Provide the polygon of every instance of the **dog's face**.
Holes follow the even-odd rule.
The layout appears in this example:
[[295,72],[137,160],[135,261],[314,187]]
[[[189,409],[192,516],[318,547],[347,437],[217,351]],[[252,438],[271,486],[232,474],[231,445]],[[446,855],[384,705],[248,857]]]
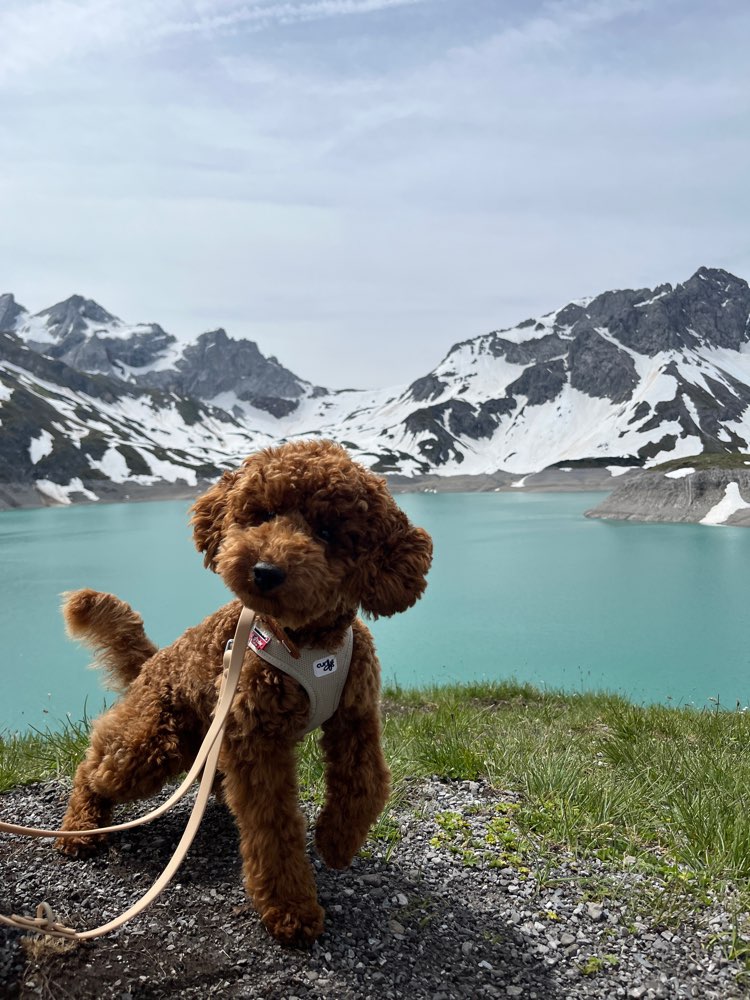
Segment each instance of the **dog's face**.
[[343,448],[329,441],[296,441],[249,456],[238,471],[228,472],[194,504],[192,522],[196,547],[205,553],[205,564],[219,573],[232,592],[244,603],[262,613],[270,614],[284,625],[294,628],[358,607],[375,616],[386,616],[406,610],[423,594],[432,554],[432,542],[425,530],[413,527],[390,495],[384,480],[352,460]]

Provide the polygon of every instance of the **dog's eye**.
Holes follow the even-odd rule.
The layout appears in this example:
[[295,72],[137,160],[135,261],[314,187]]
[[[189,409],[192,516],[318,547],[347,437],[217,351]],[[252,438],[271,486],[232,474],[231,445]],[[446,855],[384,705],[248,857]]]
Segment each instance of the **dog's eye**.
[[272,520],[278,515],[273,511],[259,511],[256,516],[257,521],[260,523],[265,523]]
[[323,526],[318,528],[316,534],[321,540],[325,542],[329,542],[332,540],[333,534],[332,530],[327,527]]

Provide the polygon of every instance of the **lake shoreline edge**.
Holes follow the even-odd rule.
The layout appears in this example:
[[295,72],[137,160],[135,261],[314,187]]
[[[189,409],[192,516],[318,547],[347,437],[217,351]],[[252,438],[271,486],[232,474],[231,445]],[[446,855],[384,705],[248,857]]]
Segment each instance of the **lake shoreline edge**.
[[[675,471],[649,470],[627,467],[579,467],[567,466],[519,476],[504,472],[494,474],[443,476],[433,474],[414,477],[383,473],[393,494],[433,493],[560,493],[599,492],[606,495],[597,506],[584,512],[587,518],[648,523],[702,523],[713,526],[750,527],[750,468],[705,468]],[[82,491],[72,490],[62,498],[38,488],[34,483],[0,483],[0,515],[6,511],[82,505],[155,502],[166,500],[194,500],[213,484],[214,479],[204,479],[192,485],[182,481],[147,484],[130,482],[93,481],[81,484]]]
[[[614,485],[614,477],[604,468],[567,468],[563,470],[553,468],[530,474],[518,475],[502,472],[492,474],[444,476],[434,474],[414,477],[397,474],[382,473],[392,493],[566,492],[610,492]],[[37,487],[35,483],[0,482],[0,511],[88,505],[99,503],[131,503],[167,500],[193,500],[213,484],[216,479],[200,479],[193,485],[183,481],[146,484],[129,481],[121,484],[105,480],[93,480],[81,483],[82,490],[70,490],[66,503]],[[95,494],[96,499],[86,495],[85,491]]]

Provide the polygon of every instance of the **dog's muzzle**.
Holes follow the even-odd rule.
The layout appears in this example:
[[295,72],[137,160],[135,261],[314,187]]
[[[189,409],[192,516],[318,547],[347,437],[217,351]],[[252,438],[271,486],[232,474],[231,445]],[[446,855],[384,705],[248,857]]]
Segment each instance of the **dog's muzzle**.
[[278,587],[286,578],[286,571],[275,565],[263,562],[259,562],[253,568],[253,579],[256,586],[261,593],[266,593]]

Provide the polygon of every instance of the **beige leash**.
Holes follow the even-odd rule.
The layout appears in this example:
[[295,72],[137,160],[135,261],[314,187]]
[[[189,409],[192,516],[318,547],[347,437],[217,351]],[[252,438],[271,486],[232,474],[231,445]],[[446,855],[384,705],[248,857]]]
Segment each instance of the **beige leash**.
[[223,677],[213,721],[204,739],[192,768],[179,788],[162,806],[135,820],[113,826],[81,831],[48,830],[18,826],[0,822],[0,831],[16,834],[45,837],[66,837],[105,833],[132,828],[151,821],[164,813],[182,797],[203,766],[203,772],[194,804],[183,835],[164,871],[148,891],[130,908],[113,920],[94,929],[79,931],[56,922],[47,902],[38,905],[35,918],[21,915],[0,916],[0,924],[20,929],[76,940],[84,940],[101,936],[118,928],[149,906],[161,893],[180,866],[199,828],[212,787],[218,761],[226,721],[237,686],[255,614],[252,610],[243,607],[237,626],[231,649],[225,652]]

